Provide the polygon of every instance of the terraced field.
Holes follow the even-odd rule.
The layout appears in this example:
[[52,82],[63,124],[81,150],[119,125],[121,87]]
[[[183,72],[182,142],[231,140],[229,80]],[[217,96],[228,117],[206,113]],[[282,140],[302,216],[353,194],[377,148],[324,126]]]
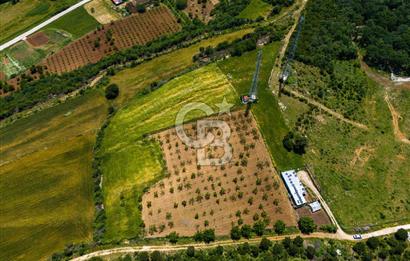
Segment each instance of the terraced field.
[[[232,87],[227,78],[216,65],[210,65],[176,78],[167,83],[159,89],[146,95],[138,96],[116,114],[106,131],[105,138],[103,142],[101,155],[103,159],[103,171],[104,179],[103,188],[107,218],[107,224],[106,241],[134,237],[142,234],[142,223],[140,210],[138,208],[138,200],[146,186],[154,183],[164,175],[161,152],[159,144],[143,137],[146,134],[174,125],[176,115],[183,105],[192,102],[203,102],[215,108],[215,104],[222,102],[224,96],[232,104],[236,99]],[[188,115],[188,119],[204,115],[197,112]]]
[[64,248],[65,245],[74,242],[83,242],[91,239],[94,208],[92,197],[93,189],[91,174],[92,151],[96,133],[105,117],[107,107],[104,97],[95,92],[89,94],[36,114],[32,117],[20,120],[0,130],[0,139],[2,143],[0,151],[1,166],[0,171],[0,210],[1,214],[0,221],[0,260],[37,260],[49,258],[51,254]]

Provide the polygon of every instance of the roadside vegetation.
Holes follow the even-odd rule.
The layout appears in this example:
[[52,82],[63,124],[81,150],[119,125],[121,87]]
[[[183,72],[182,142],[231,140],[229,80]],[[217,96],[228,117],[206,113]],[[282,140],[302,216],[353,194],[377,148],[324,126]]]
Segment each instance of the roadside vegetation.
[[[410,248],[408,242],[404,241],[402,236],[408,233],[404,230],[400,230],[394,235],[388,237],[378,238],[371,238],[365,241],[354,244],[342,241],[314,239],[304,239],[298,236],[292,239],[288,237],[280,241],[272,241],[264,237],[258,242],[246,242],[233,246],[217,246],[205,249],[191,246],[183,250],[171,253],[162,253],[158,251],[149,252],[136,252],[132,254],[122,255],[114,255],[119,260],[133,260],[137,261],[150,260],[253,260],[257,261],[262,260],[364,260],[384,259],[395,260],[407,260],[410,256]],[[111,260],[114,256],[113,254],[106,259],[100,258],[95,258],[94,261]]]
[[57,13],[79,1],[77,0],[61,0],[57,1],[45,0],[47,1],[39,0],[21,0],[14,4],[10,1],[0,4],[0,43],[6,42],[21,33],[38,24]]

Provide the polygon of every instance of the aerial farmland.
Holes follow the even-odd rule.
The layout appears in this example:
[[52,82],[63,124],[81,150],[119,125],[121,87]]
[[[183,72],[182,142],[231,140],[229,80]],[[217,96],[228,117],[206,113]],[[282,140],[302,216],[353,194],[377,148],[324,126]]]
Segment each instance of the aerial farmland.
[[200,0],[100,0],[46,1],[8,0],[0,2],[0,131],[0,260],[363,260],[407,260],[409,256],[410,204],[409,62],[410,52],[406,43],[406,36],[410,6],[405,2],[373,1],[303,0]]

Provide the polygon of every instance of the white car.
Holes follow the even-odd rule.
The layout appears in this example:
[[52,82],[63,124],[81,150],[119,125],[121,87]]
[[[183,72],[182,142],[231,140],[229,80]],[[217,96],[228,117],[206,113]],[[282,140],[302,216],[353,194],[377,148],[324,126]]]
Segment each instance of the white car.
[[353,234],[353,239],[360,240],[358,239],[362,239],[362,236],[359,234],[355,234],[354,236]]

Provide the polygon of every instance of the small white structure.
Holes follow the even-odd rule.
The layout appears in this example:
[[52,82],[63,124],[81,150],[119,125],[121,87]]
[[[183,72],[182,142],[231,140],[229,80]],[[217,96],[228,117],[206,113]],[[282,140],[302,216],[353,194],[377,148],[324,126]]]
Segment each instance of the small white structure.
[[286,187],[289,192],[291,196],[293,201],[297,207],[304,205],[307,202],[305,198],[306,192],[306,190],[297,175],[295,170],[291,170],[283,172],[282,171],[281,175],[285,183]]
[[315,201],[311,203],[310,202],[309,206],[311,210],[312,213],[316,212],[320,210],[321,210],[321,206],[319,202],[320,201]]
[[391,80],[394,82],[410,82],[410,77],[398,77],[395,75],[393,74],[395,73],[391,73]]

